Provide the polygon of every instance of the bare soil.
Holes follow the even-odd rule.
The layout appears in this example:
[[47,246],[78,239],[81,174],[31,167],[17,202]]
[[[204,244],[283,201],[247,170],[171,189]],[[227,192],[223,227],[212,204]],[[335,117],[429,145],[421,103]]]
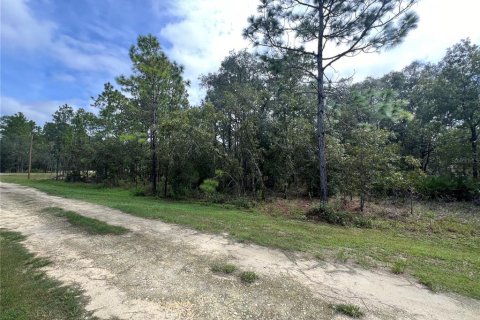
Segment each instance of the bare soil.
[[[80,286],[90,300],[87,306],[98,318],[141,319],[345,319],[342,315],[335,314],[328,304],[351,303],[359,305],[366,314],[365,319],[477,319],[480,312],[480,301],[451,294],[433,293],[413,280],[378,270],[364,270],[345,265],[319,262],[301,253],[286,252],[254,245],[234,242],[228,235],[203,234],[187,228],[132,216],[103,206],[48,195],[37,190],[13,184],[0,183],[1,199],[0,227],[20,232],[27,236],[25,244],[29,250],[53,261],[45,269],[49,275],[67,283]],[[90,236],[69,225],[64,219],[40,212],[44,207],[55,206],[133,230],[125,235]],[[253,271],[259,275],[259,280],[251,285],[242,284],[237,273],[232,275],[215,274],[210,269],[211,265],[219,261],[235,264],[242,271]]]

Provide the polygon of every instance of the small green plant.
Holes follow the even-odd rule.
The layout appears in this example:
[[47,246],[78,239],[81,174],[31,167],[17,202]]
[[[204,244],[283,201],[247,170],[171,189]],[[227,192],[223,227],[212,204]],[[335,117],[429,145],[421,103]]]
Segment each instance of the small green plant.
[[235,265],[231,264],[228,264],[216,263],[211,266],[211,271],[220,273],[231,274],[237,270],[237,268]]
[[215,194],[219,185],[219,183],[217,180],[213,179],[205,179],[201,185],[200,186],[200,190],[208,196],[211,197]]
[[255,282],[258,278],[258,276],[252,271],[246,271],[241,273],[240,278],[242,282],[250,284],[251,283]]
[[361,309],[357,306],[352,304],[336,304],[338,305],[333,305],[332,308],[337,312],[349,316],[353,318],[359,318],[365,314],[360,310]]
[[391,268],[392,273],[397,274],[402,274],[404,273],[407,266],[407,261],[403,259],[397,259],[393,264]]
[[373,224],[371,220],[361,215],[343,211],[336,210],[336,209],[330,206],[325,204],[320,205],[312,208],[306,213],[306,217],[313,220],[326,222],[326,223],[343,226],[354,226],[360,228],[372,228]]
[[349,256],[349,255],[346,250],[343,250],[343,249],[339,251],[336,256],[336,261],[338,261],[344,263],[348,260]]
[[375,260],[368,256],[366,256],[362,254],[357,254],[356,259],[357,264],[361,266],[366,269],[376,267],[376,265]]

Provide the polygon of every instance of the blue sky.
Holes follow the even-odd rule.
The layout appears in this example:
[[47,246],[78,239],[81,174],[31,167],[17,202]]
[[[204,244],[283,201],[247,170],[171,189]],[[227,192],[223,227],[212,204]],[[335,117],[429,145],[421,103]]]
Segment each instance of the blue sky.
[[[250,46],[241,36],[247,17],[255,12],[258,0],[98,0],[1,0],[1,115],[8,115],[21,111],[39,124],[43,124],[60,105],[65,103],[95,111],[90,107],[91,97],[100,93],[106,81],[114,82],[116,76],[129,73],[128,48],[135,43],[137,35],[151,33],[158,37],[165,51],[169,57],[185,66],[185,77],[191,81],[190,101],[197,105],[203,97],[203,92],[198,85],[198,75],[215,71],[223,58],[231,50]],[[453,7],[449,1],[423,0],[415,7],[421,18],[419,26],[400,47],[382,54],[365,55],[343,61],[336,66],[340,74],[349,74],[354,71],[358,80],[368,75],[378,76],[392,70],[398,70],[414,60],[437,61],[445,53],[445,49],[463,38],[470,37],[474,43],[480,43],[480,28],[475,27],[477,8],[474,0],[458,0]]]

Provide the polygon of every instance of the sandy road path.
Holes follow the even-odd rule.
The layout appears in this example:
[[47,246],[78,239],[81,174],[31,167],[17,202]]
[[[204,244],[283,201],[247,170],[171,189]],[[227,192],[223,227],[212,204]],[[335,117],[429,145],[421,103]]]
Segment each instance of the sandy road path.
[[[361,306],[366,312],[366,319],[478,319],[480,312],[480,301],[452,295],[432,293],[420,285],[401,277],[378,271],[371,271],[330,264],[320,264],[299,254],[288,253],[259,246],[236,243],[226,236],[205,234],[159,221],[140,218],[115,210],[81,201],[51,196],[34,189],[0,182],[1,200],[0,227],[21,232],[27,236],[25,243],[28,249],[52,260],[53,264],[46,268],[48,274],[63,281],[80,285],[91,300],[87,307],[101,318],[117,317],[121,319],[338,319],[343,317],[332,313],[327,303],[349,302]],[[41,208],[57,206],[116,225],[128,227],[132,232],[119,236],[91,236],[72,228],[61,218],[41,213]],[[236,276],[220,276],[210,272],[210,264],[218,260],[231,262],[242,270],[252,270],[261,276],[254,285],[243,285]]]

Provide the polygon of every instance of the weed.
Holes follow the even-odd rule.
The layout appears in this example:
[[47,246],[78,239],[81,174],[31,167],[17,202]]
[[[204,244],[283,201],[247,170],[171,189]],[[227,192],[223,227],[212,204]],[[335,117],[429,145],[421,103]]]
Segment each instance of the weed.
[[250,283],[248,284],[255,282],[258,278],[258,276],[252,271],[244,271],[246,272],[242,272],[240,276],[241,281],[245,283]]
[[336,304],[338,305],[333,305],[332,308],[337,312],[349,316],[353,318],[359,318],[365,314],[360,310],[361,309],[357,306],[352,304]]
[[307,218],[319,221],[322,221],[331,224],[343,226],[353,226],[361,228],[372,228],[373,224],[371,220],[363,216],[343,211],[339,211],[328,205],[322,205],[311,208],[306,214]]
[[370,257],[365,255],[357,254],[356,259],[356,263],[366,269],[372,268],[377,266],[374,260]]
[[391,268],[392,273],[397,274],[402,274],[404,273],[407,266],[407,261],[404,259],[397,259],[393,264]]
[[216,263],[211,266],[211,271],[220,273],[231,274],[237,270],[237,268],[235,265],[231,264],[228,264]]
[[343,249],[339,251],[336,256],[336,261],[337,261],[344,263],[348,261],[349,255],[346,250]]

